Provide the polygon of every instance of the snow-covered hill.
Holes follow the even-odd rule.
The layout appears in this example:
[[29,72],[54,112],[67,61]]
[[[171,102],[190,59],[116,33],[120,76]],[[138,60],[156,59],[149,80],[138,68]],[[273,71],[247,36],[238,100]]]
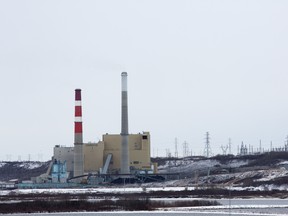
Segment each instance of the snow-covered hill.
[[251,186],[255,187],[273,185],[277,187],[281,185],[288,185],[288,152],[273,152],[260,155],[251,155],[238,157],[232,156],[219,156],[207,159],[205,158],[190,157],[182,159],[176,158],[156,158],[155,161],[159,160],[159,168],[158,166],[159,173],[165,174],[170,173],[177,173],[179,174],[174,176],[181,179],[175,179],[172,181],[168,181],[164,184],[167,186],[193,186],[191,185],[206,186],[220,185],[227,186],[240,186],[242,187]]
[[[169,181],[158,183],[153,183],[154,186],[179,186],[183,187],[196,186],[203,186],[203,187],[216,185],[221,186],[248,187],[251,186],[256,187],[260,186],[265,187],[285,187],[288,183],[288,152],[273,152],[260,155],[234,156],[218,156],[211,158],[196,157],[178,158],[152,158],[152,162],[156,162],[159,164],[158,168],[159,174],[177,174],[175,175],[169,175]],[[33,177],[39,176],[47,171],[50,161],[46,162],[0,162],[0,181],[7,181],[12,179],[29,180]]]
[[0,181],[7,181],[13,179],[25,180],[29,180],[32,178],[30,177],[35,177],[46,172],[50,163],[50,161],[46,162],[24,161],[26,162],[0,162]]

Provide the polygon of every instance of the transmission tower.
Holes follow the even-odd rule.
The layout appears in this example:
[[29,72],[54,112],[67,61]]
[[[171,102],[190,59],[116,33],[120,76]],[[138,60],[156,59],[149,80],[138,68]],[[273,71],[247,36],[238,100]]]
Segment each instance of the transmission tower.
[[43,154],[39,153],[38,156],[38,161],[43,161]]
[[171,158],[172,154],[171,155],[170,149],[167,148],[166,151],[166,156],[167,158]]
[[225,155],[227,154],[228,145],[225,146],[221,145],[221,148],[224,156]]
[[178,158],[178,145],[177,147],[178,143],[177,145],[178,141],[176,137],[175,140],[175,158]]
[[11,154],[7,154],[6,157],[6,161],[12,161],[12,155]]
[[228,148],[229,150],[229,155],[231,155],[232,154],[231,149],[232,141],[231,143],[231,138],[229,138]]
[[184,141],[183,146],[183,157],[187,157],[189,153],[188,144],[186,141]]
[[205,137],[206,143],[205,141],[204,156],[206,156],[208,158],[213,155],[212,154],[212,153],[210,145],[210,141],[209,132],[206,132],[206,139]]

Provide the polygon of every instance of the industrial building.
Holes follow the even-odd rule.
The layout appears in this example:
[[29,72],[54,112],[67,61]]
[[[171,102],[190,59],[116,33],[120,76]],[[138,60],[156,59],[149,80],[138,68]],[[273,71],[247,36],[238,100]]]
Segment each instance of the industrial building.
[[81,98],[81,89],[75,89],[75,98],[74,147],[68,147],[57,145],[54,148],[53,160],[60,164],[65,164],[65,168],[70,178],[72,177],[81,181],[81,177],[90,174],[111,174],[128,175],[136,173],[155,173],[157,168],[151,165],[150,156],[150,132],[144,132],[137,134],[129,134],[128,129],[128,100],[127,77],[127,73],[123,72],[121,75],[122,79],[122,85],[121,94],[122,102],[121,107],[122,113],[121,130],[121,134],[104,134],[101,141],[97,143],[83,143],[82,111]]
[[[92,173],[107,174],[105,173],[114,174],[120,174],[121,162],[121,135],[119,134],[111,135],[113,134],[104,134],[103,137],[103,141],[99,141],[98,143],[83,143],[84,167],[84,174]],[[139,170],[149,171],[151,170],[150,153],[150,136],[149,132],[145,132],[137,134],[130,134],[128,137],[129,153],[130,159],[129,166],[131,171],[141,171]],[[56,145],[54,148],[54,159],[62,162],[66,162],[66,170],[74,177],[74,147],[68,147]],[[106,171],[104,166],[106,161],[108,165]],[[111,155],[111,158],[108,156]]]

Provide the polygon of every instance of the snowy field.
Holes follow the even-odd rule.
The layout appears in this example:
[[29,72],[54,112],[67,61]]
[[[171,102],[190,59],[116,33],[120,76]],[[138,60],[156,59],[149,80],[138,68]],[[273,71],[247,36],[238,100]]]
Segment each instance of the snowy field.
[[[12,191],[8,190],[0,190],[0,196],[7,195],[10,193],[17,194],[45,193],[46,194],[52,193],[53,194],[78,194],[101,193],[113,193],[117,194],[122,193],[136,193],[158,191],[178,191],[195,190],[195,187],[188,187],[186,186],[180,187],[164,186],[167,185],[173,185],[173,182],[180,180],[176,180],[174,181],[170,181],[162,183],[157,186],[157,183],[154,183],[154,187],[149,184],[138,186],[133,185],[133,187],[112,187],[86,188],[60,189],[59,188],[55,189],[16,189]],[[237,191],[268,191],[275,190],[288,191],[288,184],[279,186],[273,185],[262,185],[258,187],[231,187],[228,185],[222,187],[224,188]]]
[[0,191],[0,195],[9,195],[9,193],[18,194],[30,194],[34,193],[38,194],[41,193],[50,194],[48,193],[55,194],[80,194],[101,193],[113,193],[117,194],[122,193],[140,193],[144,191],[148,192],[153,191],[175,191],[192,190],[195,188],[193,187],[187,187],[189,188],[183,187],[167,187],[147,188],[145,186],[145,189],[141,187],[124,187],[120,188],[92,188],[82,189],[78,188],[74,189],[16,189],[12,191],[8,190],[6,190]]

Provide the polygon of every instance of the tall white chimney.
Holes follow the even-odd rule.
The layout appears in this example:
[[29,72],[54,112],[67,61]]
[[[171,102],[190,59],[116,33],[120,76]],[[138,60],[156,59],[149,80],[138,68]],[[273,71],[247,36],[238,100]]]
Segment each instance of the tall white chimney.
[[121,135],[121,171],[120,169],[121,174],[130,174],[130,169],[129,162],[130,164],[129,153],[128,138],[129,134],[128,129],[128,99],[127,80],[127,76],[128,76],[127,72],[122,72],[121,76],[122,78],[122,108]]

